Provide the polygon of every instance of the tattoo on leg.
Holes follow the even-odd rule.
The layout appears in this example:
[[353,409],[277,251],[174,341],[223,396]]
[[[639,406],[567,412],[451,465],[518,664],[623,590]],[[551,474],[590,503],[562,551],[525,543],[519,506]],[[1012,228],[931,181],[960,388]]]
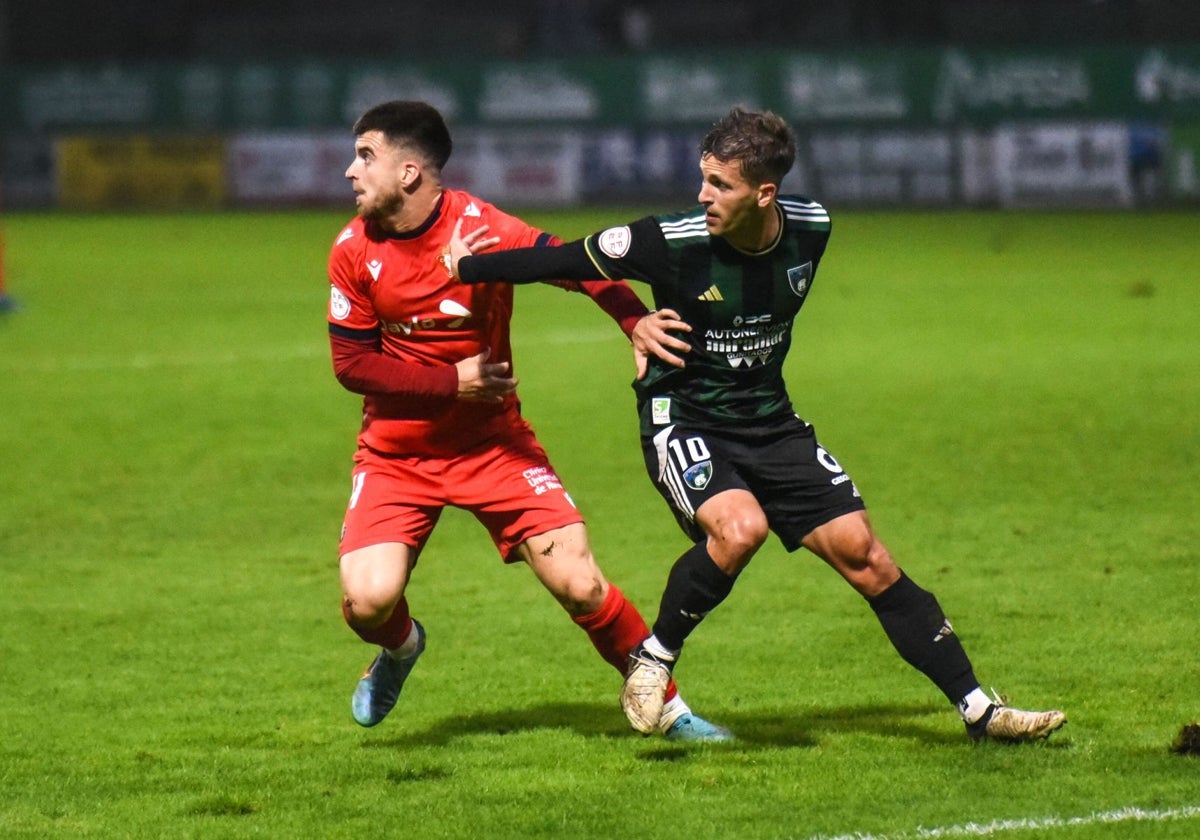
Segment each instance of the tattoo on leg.
[[552,555],[555,548],[555,544],[553,541],[544,549],[539,553],[544,557],[549,557]]

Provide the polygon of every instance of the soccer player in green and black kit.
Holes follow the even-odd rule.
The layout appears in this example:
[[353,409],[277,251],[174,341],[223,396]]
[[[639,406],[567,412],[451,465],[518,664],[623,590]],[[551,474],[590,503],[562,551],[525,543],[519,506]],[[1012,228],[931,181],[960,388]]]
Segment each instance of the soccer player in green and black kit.
[[671,671],[689,634],[730,592],[737,578],[772,530],[790,552],[802,546],[823,559],[867,600],[899,654],[932,681],[960,711],[970,737],[1014,741],[1044,738],[1066,722],[1062,711],[1033,712],[1009,707],[983,692],[966,654],[935,597],[904,574],[873,531],[857,488],[792,407],[782,373],[794,322],[809,293],[831,229],[825,208],[807,198],[778,195],[778,186],[795,161],[795,137],[779,116],[736,108],[714,125],[701,143],[699,207],[681,213],[651,216],[554,248],[533,248],[470,256],[487,244],[486,227],[455,235],[446,254],[447,268],[464,282],[525,282],[543,278],[625,278],[650,283],[662,322],[678,330],[674,348],[687,356],[678,367],[650,357],[646,374],[635,383],[647,471],[694,544],[671,568],[652,633],[632,654],[621,703],[634,729],[647,734],[657,725]]

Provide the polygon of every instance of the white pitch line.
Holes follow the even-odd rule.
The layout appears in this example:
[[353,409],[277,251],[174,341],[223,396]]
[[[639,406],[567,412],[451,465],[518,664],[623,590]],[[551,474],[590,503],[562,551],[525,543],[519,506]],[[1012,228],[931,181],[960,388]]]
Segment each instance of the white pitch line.
[[1085,816],[1061,817],[1024,818],[930,828],[920,828],[910,831],[882,834],[863,832],[835,835],[814,835],[808,840],[939,840],[943,838],[968,838],[991,837],[1004,833],[1132,822],[1162,822],[1175,820],[1200,818],[1200,806],[1189,805],[1171,809],[1149,810],[1133,806],[1111,811],[1099,812]]

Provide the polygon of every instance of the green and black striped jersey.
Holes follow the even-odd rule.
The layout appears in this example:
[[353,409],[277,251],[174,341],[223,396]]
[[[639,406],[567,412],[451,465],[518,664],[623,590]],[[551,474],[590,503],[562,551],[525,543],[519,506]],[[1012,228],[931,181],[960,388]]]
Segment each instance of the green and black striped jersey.
[[692,346],[682,370],[651,357],[648,376],[635,384],[644,433],[668,423],[685,422],[691,426],[725,428],[789,416],[794,412],[783,379],[783,363],[791,344],[793,323],[807,297],[832,227],[824,207],[800,196],[781,196],[776,203],[783,222],[777,240],[760,252],[744,252],[706,231],[704,207],[674,214],[650,216],[626,226],[610,228],[585,238],[587,256],[606,277],[641,281],[650,284],[656,309],[673,308],[693,329],[684,337]]

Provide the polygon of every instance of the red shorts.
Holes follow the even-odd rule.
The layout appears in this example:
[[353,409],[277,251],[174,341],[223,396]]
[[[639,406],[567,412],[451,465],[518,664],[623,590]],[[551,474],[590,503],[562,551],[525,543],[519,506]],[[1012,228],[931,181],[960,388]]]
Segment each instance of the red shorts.
[[488,530],[505,563],[519,560],[513,550],[531,537],[560,527],[584,521],[550,465],[547,455],[530,429],[516,430],[468,453],[448,458],[385,455],[363,447],[355,453],[351,495],[343,525],[339,548],[340,555],[383,542],[401,542],[421,551],[446,505],[471,511]]

